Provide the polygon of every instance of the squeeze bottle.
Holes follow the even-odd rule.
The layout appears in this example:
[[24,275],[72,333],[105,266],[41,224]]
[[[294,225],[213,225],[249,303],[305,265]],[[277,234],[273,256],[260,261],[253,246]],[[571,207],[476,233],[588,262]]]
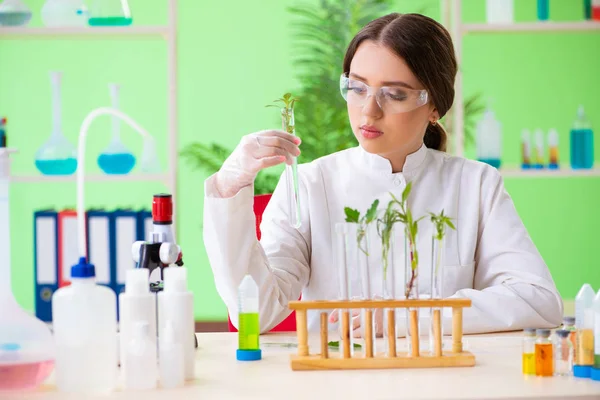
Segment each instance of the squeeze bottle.
[[583,106],[579,106],[577,113],[577,117],[570,132],[570,155],[571,167],[574,169],[592,169],[594,162],[594,144],[592,127],[585,114]]
[[64,392],[105,394],[113,391],[116,386],[118,370],[117,354],[117,327],[116,316],[117,308],[115,291],[107,287],[96,283],[94,264],[88,264],[85,257],[81,257],[78,264],[71,268],[71,284],[58,289],[54,294],[52,300],[53,325],[56,344],[56,383],[59,390]]

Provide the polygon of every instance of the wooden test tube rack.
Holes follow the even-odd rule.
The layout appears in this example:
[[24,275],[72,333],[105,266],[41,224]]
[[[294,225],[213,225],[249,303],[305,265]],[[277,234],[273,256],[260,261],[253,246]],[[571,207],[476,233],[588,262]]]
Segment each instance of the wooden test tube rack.
[[[298,347],[298,354],[291,356],[291,370],[355,369],[431,368],[438,367],[466,367],[475,365],[475,358],[473,354],[463,350],[462,342],[463,322],[462,309],[471,306],[471,299],[426,299],[422,300],[364,300],[312,301],[294,301],[289,303],[288,307],[296,312]],[[364,350],[351,352],[350,334],[351,334],[349,310],[364,309],[367,319],[373,315],[373,310],[383,309],[391,323],[387,326],[387,352],[373,354],[374,332],[370,329],[365,329]],[[419,348],[420,335],[416,308],[433,308],[432,318],[434,329],[434,352],[422,352]],[[396,328],[394,311],[399,308],[406,308],[410,316],[411,349],[410,353],[396,351]],[[339,353],[329,354],[328,349],[328,316],[326,310],[343,309],[341,321],[341,348]],[[310,354],[308,345],[307,310],[321,310],[320,327],[321,352],[317,354]],[[441,308],[452,308],[452,351],[442,351]]]

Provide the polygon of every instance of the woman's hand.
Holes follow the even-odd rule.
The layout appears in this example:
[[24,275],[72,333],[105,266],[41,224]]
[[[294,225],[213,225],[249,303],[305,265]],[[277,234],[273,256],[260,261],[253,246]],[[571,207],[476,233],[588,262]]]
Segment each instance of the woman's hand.
[[[352,329],[352,334],[354,338],[361,338],[364,330],[361,326],[361,310],[352,309],[352,312],[350,324],[350,328]],[[375,333],[376,337],[383,337],[383,309],[376,309],[373,314],[374,322]],[[340,310],[336,309],[330,314],[329,319],[329,323],[335,323],[339,321]],[[340,332],[342,328],[340,321]]]
[[286,162],[291,165],[293,158],[300,154],[299,145],[301,141],[298,137],[279,130],[267,130],[244,136],[233,152],[225,161],[215,177],[215,184],[218,191],[223,197],[232,197],[242,188],[253,183],[256,176],[260,170]]

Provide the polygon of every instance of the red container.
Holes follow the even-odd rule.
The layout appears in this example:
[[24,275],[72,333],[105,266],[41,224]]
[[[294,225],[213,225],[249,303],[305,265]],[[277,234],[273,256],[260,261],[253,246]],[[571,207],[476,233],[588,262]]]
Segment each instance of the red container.
[[[265,209],[268,203],[271,198],[271,194],[265,194],[263,195],[256,195],[254,198],[254,211],[256,218],[256,234],[259,241],[261,237],[260,224],[262,220],[262,216]],[[271,332],[296,332],[296,322],[295,311],[293,311],[288,317],[279,324],[272,329]],[[230,320],[228,315],[229,332],[237,332],[237,329],[233,325]]]

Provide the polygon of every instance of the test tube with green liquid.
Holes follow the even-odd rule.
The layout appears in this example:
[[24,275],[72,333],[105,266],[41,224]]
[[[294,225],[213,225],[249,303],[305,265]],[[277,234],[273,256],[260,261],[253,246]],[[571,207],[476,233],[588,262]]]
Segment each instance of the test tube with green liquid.
[[238,360],[243,361],[251,361],[260,360],[262,357],[259,341],[260,330],[259,317],[259,292],[257,284],[248,273],[243,279],[238,289],[238,347],[236,355]]

